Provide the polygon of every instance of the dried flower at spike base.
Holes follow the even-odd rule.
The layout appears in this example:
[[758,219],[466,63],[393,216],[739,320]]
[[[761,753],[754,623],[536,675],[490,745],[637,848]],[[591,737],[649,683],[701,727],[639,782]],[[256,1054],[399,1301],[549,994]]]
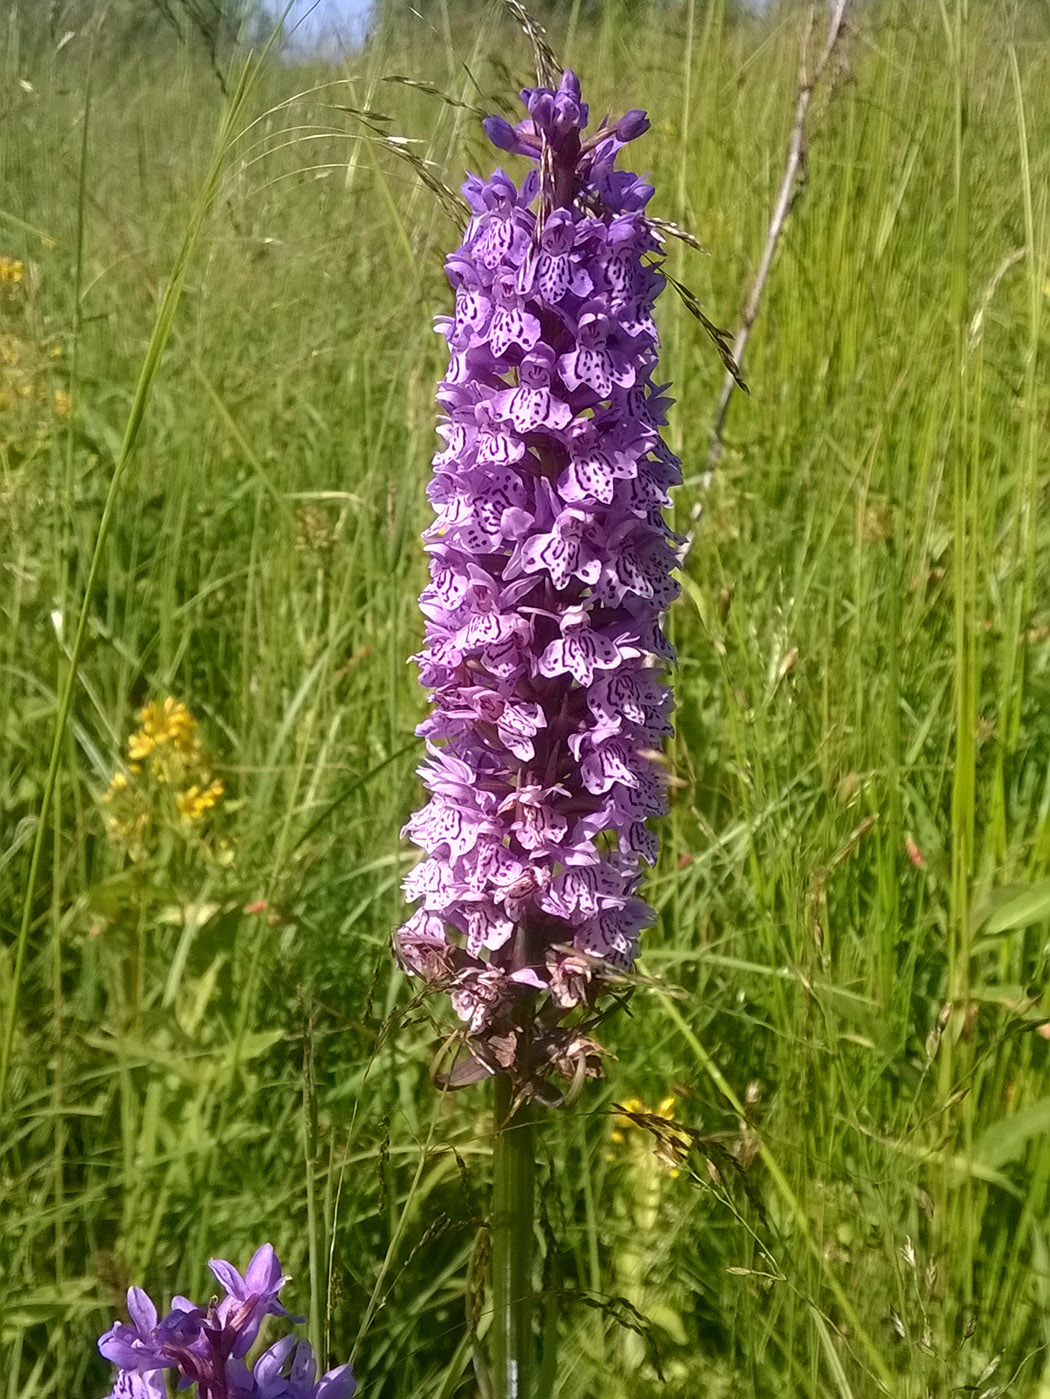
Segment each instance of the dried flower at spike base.
[[127,1296],[130,1323],[117,1322],[98,1340],[99,1351],[120,1370],[108,1399],[165,1399],[164,1371],[174,1371],[180,1391],[195,1385],[199,1399],[351,1399],[356,1387],[349,1365],[340,1366],[316,1380],[316,1363],[311,1346],[291,1335],[283,1337],[249,1365],[244,1361],[267,1315],[291,1319],[277,1297],[286,1281],[272,1247],[268,1243],[256,1251],[243,1276],[226,1260],[211,1260],[210,1266],[226,1295],[202,1309],[184,1297],[174,1297],[172,1311],[161,1320],[149,1295],[133,1286]]
[[635,175],[615,168],[618,152],[649,125],[637,110],[585,137],[588,115],[575,74],[566,71],[558,89],[530,88],[522,94],[529,116],[516,126],[490,117],[485,130],[496,145],[535,163],[519,187],[500,169],[487,182],[471,174],[463,188],[473,215],[462,244],[445,264],[456,298],[454,315],[437,320],[451,359],[437,398],[444,414],[429,495],[437,516],[424,535],[432,580],[420,598],[427,634],[418,662],[433,708],[420,728],[429,756],[420,771],[431,797],[404,829],[426,855],[405,881],[405,894],[420,906],[395,936],[402,969],[449,991],[481,1072],[509,1072],[523,1088],[548,1069],[589,1072],[594,1055],[566,1051],[560,1021],[607,991],[609,973],[633,966],[638,933],[654,916],[637,891],[657,846],[644,822],[664,810],[666,782],[655,752],[669,731],[670,698],[660,668],[674,657],[659,620],[678,590],[671,576],[680,542],[662,518],[680,466],[659,435],[668,401],[655,377],[658,341],[651,308],[665,281],[659,270],[660,239],[642,212],[653,190]]

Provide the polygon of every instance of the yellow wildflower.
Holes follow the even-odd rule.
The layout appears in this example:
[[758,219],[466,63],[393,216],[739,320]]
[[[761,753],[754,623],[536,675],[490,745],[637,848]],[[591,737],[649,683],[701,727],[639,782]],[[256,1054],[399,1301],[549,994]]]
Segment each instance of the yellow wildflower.
[[64,389],[59,389],[55,391],[53,398],[53,412],[55,417],[60,420],[67,420],[71,411],[71,402],[70,395]]
[[129,755],[132,760],[139,761],[153,754],[157,748],[170,748],[184,759],[191,760],[197,756],[196,732],[197,722],[182,703],[169,696],[162,703],[150,702],[138,712],[139,730],[132,734],[128,742]]
[[204,789],[195,784],[179,795],[175,803],[181,815],[188,820],[193,821],[200,819],[202,815],[220,801],[224,793],[224,785],[221,780],[214,780]]
[[122,772],[118,771],[114,775],[103,797],[103,801],[107,802],[111,802],[116,799],[118,795],[128,787],[128,777]]
[[0,286],[15,286],[23,281],[25,269],[22,261],[5,255],[0,255]]
[[140,761],[151,754],[155,745],[155,739],[144,731],[138,731],[130,736],[128,743],[129,756],[134,761]]
[[128,761],[112,778],[102,800],[107,831],[113,840],[125,846],[135,858],[141,858],[162,827],[177,828],[184,841],[194,839],[191,827],[224,798],[225,783],[212,777],[211,766],[198,736],[198,722],[183,703],[170,697],[145,704],[136,714],[138,726],[127,740]]

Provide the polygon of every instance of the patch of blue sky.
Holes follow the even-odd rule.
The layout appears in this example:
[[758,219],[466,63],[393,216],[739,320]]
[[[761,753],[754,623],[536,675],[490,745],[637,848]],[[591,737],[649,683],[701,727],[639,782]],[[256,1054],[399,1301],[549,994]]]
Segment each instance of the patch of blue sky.
[[[285,49],[302,53],[334,54],[353,48],[364,39],[373,0],[293,0],[284,23]],[[276,18],[283,13],[286,5],[279,0],[267,0],[267,11]]]

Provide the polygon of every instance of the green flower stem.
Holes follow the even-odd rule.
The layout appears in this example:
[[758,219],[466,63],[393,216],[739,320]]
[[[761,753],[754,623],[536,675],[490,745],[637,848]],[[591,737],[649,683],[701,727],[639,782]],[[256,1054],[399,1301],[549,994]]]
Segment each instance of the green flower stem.
[[495,1138],[493,1162],[492,1231],[493,1354],[492,1399],[533,1399],[534,1345],[532,1330],[533,1300],[532,1284],[535,1192],[535,1127],[532,1107],[524,1106],[512,1111],[513,1090],[509,1079],[501,1075],[495,1079]]

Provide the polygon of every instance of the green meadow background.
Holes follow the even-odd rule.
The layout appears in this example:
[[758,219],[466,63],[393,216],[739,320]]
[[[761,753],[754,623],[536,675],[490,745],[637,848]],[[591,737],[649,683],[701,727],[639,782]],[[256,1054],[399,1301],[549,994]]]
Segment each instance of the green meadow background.
[[[0,1299],[0,1398],[98,1399],[109,1383],[94,1340],[121,1311],[126,1286],[209,1296],[208,1256],[245,1260],[269,1239],[294,1277],[285,1296],[333,1364],[351,1354],[366,1399],[460,1399],[478,1393],[470,1356],[489,1324],[484,1280],[492,1108],[486,1088],[439,1094],[429,1066],[453,1024],[440,1004],[416,1000],[388,953],[411,853],[398,832],[419,797],[418,594],[441,343],[430,320],[450,305],[441,265],[459,230],[387,136],[448,187],[496,162],[471,111],[387,78],[423,79],[458,101],[506,113],[532,72],[528,44],[499,8],[403,4],[338,68],[224,58],[226,94],[199,45],[119,43],[108,20],[46,34],[12,7],[0,63],[0,386]],[[891,0],[861,5],[814,106],[806,175],[769,282],[713,481],[704,479],[722,365],[672,290],[660,302],[674,446],[685,462],[675,522],[694,537],[669,625],[679,652],[673,803],[648,891],[660,917],[644,942],[645,985],[604,1029],[607,1075],[542,1127],[538,1284],[560,1399],[1050,1397],[1050,535],[1047,518],[1050,424],[1050,8],[1036,3]],[[804,10],[741,17],[718,1],[582,5],[554,9],[551,42],[581,73],[594,113],[646,106],[654,127],[634,152],[657,188],[653,211],[693,229],[708,255],[671,243],[667,263],[719,324],[734,330],[765,239],[793,118]],[[172,788],[126,767],[140,707],[171,696],[199,720],[200,773],[225,783],[224,799],[195,819],[178,815]],[[668,1125],[616,1129],[615,1105],[632,1100],[689,1130],[672,1170]]]

